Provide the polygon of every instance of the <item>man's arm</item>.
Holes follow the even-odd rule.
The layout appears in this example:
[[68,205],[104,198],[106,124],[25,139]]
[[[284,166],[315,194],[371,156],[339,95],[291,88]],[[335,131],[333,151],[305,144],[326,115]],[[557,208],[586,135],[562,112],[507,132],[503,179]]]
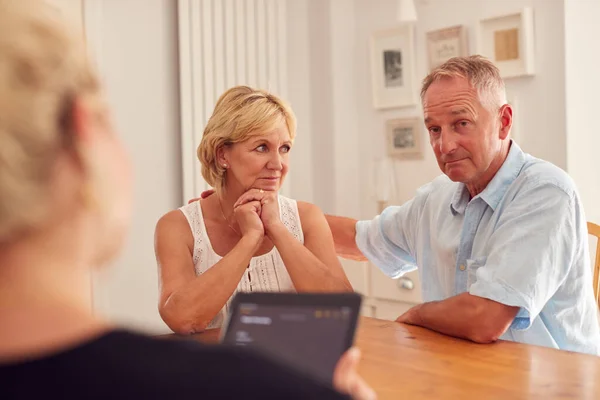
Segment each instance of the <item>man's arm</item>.
[[413,325],[421,326],[448,335],[467,339],[479,343],[490,343],[495,341],[509,328],[520,308],[508,306],[498,302],[466,293],[462,293],[442,301],[429,302],[415,306],[399,317],[396,321]]
[[356,226],[357,220],[351,218],[325,215],[333,236],[333,238],[337,255],[341,257],[358,261],[367,261],[367,259],[358,248],[356,242]]
[[[450,335],[465,338],[482,343],[488,343],[497,339],[509,328],[519,330],[527,329],[564,282],[574,261],[574,256],[587,238],[584,228],[578,222],[578,217],[581,213],[576,197],[562,189],[572,184],[568,180],[559,186],[550,178],[547,182],[535,182],[523,189],[507,208],[503,211],[487,244],[490,250],[481,266],[477,268],[475,281],[466,292],[442,301],[418,305],[399,317],[397,321],[421,326]],[[574,301],[565,307],[579,307]]]

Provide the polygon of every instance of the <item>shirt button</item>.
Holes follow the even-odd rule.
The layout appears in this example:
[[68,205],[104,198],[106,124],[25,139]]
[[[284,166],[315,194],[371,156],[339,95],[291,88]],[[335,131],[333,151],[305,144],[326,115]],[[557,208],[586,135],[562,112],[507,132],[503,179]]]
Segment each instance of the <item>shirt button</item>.
[[462,271],[463,271],[467,268],[463,265],[460,265],[459,269]]

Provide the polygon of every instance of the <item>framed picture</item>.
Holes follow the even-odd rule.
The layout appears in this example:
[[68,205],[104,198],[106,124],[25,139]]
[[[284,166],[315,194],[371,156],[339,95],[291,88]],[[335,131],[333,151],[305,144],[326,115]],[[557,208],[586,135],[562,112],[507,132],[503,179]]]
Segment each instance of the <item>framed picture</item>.
[[371,55],[373,95],[374,107],[379,109],[405,107],[415,105],[416,101],[414,75],[415,67],[414,45],[413,38],[414,34],[412,25],[405,25],[395,29],[375,33],[372,37],[371,44]]
[[478,53],[492,60],[498,68],[503,78],[526,76],[534,74],[534,44],[533,13],[532,9],[528,7],[519,12],[487,19],[480,21]]
[[453,57],[466,56],[468,55],[468,45],[466,32],[466,28],[461,25],[429,32],[427,34],[427,47],[429,63],[429,69],[431,70]]
[[417,118],[411,118],[409,119],[400,119],[388,120],[386,124],[388,152],[388,156],[401,159],[418,159],[423,158],[422,133],[423,129],[422,121]]

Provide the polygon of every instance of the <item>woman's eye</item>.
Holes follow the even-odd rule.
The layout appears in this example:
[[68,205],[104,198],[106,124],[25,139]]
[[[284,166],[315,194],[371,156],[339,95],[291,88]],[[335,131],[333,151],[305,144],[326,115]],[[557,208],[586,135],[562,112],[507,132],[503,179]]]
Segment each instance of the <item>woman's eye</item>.
[[258,146],[256,149],[257,151],[262,152],[266,152],[268,150],[267,146],[263,144],[263,145]]
[[287,145],[285,145],[281,147],[281,151],[284,153],[288,153],[291,149],[291,146]]

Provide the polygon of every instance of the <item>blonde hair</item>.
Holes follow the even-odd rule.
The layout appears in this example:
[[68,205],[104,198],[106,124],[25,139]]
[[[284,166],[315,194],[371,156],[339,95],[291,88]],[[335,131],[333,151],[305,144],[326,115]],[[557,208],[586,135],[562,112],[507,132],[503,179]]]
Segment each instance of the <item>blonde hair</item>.
[[207,183],[218,191],[222,191],[225,181],[226,169],[218,163],[217,154],[220,148],[247,140],[252,137],[266,133],[273,129],[283,120],[286,123],[292,142],[296,133],[296,117],[288,104],[276,96],[263,90],[254,89],[247,86],[236,86],[226,91],[217,101],[213,113],[206,126],[197,153],[202,166],[201,172]]
[[506,103],[506,99],[505,86],[498,69],[491,61],[479,55],[474,55],[465,57],[454,57],[437,67],[423,80],[421,92],[421,101],[423,102],[427,90],[431,84],[442,79],[449,79],[460,77],[467,79],[473,88],[477,89],[482,104],[491,110],[496,109]]
[[73,144],[73,138],[70,115],[74,99],[88,96],[92,99],[98,98],[99,82],[87,58],[84,43],[79,32],[69,30],[55,8],[43,1],[27,0],[0,0],[0,242],[11,239],[17,234],[43,224],[51,212],[44,200],[50,186],[50,175],[56,155],[66,147]]

